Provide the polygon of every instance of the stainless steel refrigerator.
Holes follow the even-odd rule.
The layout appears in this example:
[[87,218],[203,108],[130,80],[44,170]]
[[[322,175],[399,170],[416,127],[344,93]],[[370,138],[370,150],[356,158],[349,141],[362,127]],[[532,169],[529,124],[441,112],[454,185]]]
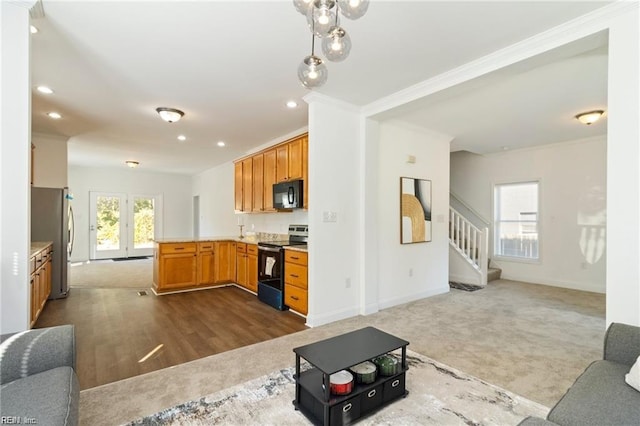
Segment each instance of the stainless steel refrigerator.
[[31,187],[31,242],[38,242],[53,241],[52,264],[52,287],[49,299],[66,298],[68,291],[69,259],[73,246],[73,212],[69,202],[71,198],[67,188],[51,188]]

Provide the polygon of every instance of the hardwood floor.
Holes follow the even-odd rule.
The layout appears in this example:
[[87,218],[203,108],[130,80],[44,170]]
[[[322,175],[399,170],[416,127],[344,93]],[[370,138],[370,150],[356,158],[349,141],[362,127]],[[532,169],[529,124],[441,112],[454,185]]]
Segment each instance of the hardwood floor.
[[183,363],[207,356],[260,342],[306,329],[304,318],[287,311],[281,312],[259,301],[256,296],[233,286],[214,289],[160,296],[156,296],[148,290],[148,296],[138,296],[136,289],[104,289],[72,288],[67,299],[49,300],[36,324],[36,328],[65,324],[75,324],[77,354],[77,371],[82,390]]

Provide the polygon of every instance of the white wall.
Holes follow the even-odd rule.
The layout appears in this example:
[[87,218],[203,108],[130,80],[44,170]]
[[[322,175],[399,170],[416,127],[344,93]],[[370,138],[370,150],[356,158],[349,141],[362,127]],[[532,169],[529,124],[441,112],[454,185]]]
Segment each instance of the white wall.
[[[360,153],[358,148],[360,139],[360,114],[347,105],[332,103],[320,95],[313,93],[304,98],[309,104],[309,231],[310,235],[309,256],[309,312],[306,323],[315,326],[356,315],[360,312],[360,264],[362,260],[359,248],[360,234]],[[323,212],[336,212],[337,222],[323,222]]]
[[606,280],[607,284],[606,317],[607,324],[614,322],[621,322],[640,326],[640,229],[638,219],[640,215],[640,135],[639,128],[640,106],[639,67],[640,59],[638,2],[635,7],[612,22],[609,29],[608,114],[607,187],[608,191],[607,208],[607,244],[608,250]]
[[84,261],[89,259],[90,248],[89,231],[89,214],[90,202],[89,193],[93,191],[102,192],[115,192],[131,194],[137,194],[162,195],[163,208],[162,213],[162,235],[156,235],[156,238],[192,237],[192,180],[191,176],[177,174],[166,174],[146,172],[141,169],[123,169],[93,168],[70,166],[68,174],[70,191],[74,198],[72,202],[75,221],[75,243],[71,261]]
[[[380,124],[380,136],[378,170],[378,240],[379,306],[383,308],[449,291],[448,278],[448,227],[446,219],[448,215],[449,183],[449,145],[451,138],[424,130],[394,122]],[[426,243],[400,244],[400,177],[408,177],[432,180],[432,240]],[[417,157],[415,164],[406,163],[409,155]]]
[[31,142],[35,146],[33,164],[33,185],[37,187],[60,188],[68,186],[67,159],[67,144],[68,138],[44,134],[32,133],[31,138]]
[[30,218],[30,146],[31,108],[29,51],[30,53],[29,9],[36,1],[9,2],[0,1],[0,26],[1,30],[0,45],[1,100],[0,105],[1,134],[0,147],[0,317],[0,334],[22,331],[29,327],[29,309],[30,299],[29,290]]
[[[287,234],[289,224],[308,224],[307,211],[303,210],[295,210],[290,213],[272,213],[238,214],[234,212],[234,164],[230,162],[201,173],[193,177],[193,196],[198,195],[200,199],[200,237],[239,236],[238,217],[244,225],[243,233],[260,232]],[[286,135],[278,141],[287,140]]]
[[[462,151],[451,154],[451,189],[464,201],[489,220],[493,217],[492,194],[494,184],[540,179],[540,261],[536,263],[525,263],[500,259],[491,261],[501,268],[503,278],[595,292],[605,292],[606,258],[606,168],[607,145],[605,136],[588,139],[481,156]],[[493,253],[490,236],[490,258]]]

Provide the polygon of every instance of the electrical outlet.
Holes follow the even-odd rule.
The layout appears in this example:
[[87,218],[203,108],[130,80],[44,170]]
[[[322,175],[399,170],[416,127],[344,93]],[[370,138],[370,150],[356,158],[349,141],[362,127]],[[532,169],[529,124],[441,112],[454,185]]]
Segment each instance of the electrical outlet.
[[409,277],[412,277],[413,275],[413,268],[410,268],[409,271]]
[[351,288],[351,280],[350,278],[346,278],[345,281],[345,288]]

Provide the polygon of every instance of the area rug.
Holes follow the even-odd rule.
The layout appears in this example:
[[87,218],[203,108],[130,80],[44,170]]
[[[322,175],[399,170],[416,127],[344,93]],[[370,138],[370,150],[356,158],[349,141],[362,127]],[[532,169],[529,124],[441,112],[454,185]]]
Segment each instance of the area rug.
[[458,282],[454,282],[450,281],[449,284],[451,289],[452,288],[471,292],[485,288],[482,286],[467,284]]
[[[409,395],[394,402],[362,420],[357,424],[368,425],[515,425],[529,415],[545,417],[549,409],[541,405],[414,352],[407,351],[409,367],[405,384]],[[294,409],[292,402],[295,396],[294,367],[289,367],[198,399],[169,408],[155,414],[127,423],[128,426],[141,425],[275,425],[302,425],[311,423],[304,415]]]

